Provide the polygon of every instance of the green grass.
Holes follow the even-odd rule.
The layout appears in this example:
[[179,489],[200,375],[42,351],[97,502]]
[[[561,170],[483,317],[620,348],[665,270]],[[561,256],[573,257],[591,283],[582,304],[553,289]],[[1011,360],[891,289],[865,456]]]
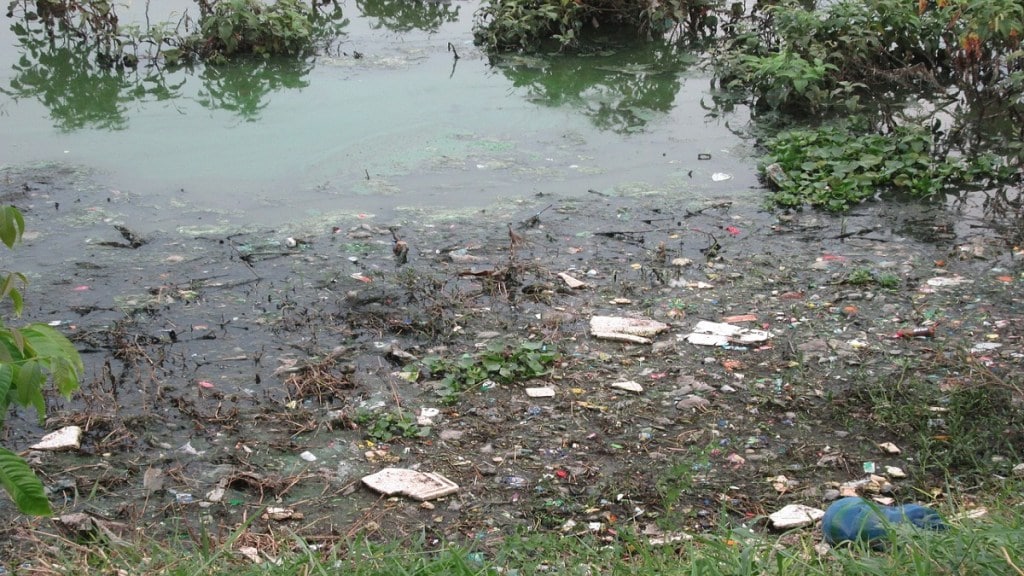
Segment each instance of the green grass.
[[1012,466],[1024,459],[1024,416],[1014,401],[1019,385],[1014,378],[1002,378],[961,350],[938,350],[930,358],[904,359],[902,365],[894,361],[899,370],[897,374],[863,382],[852,393],[852,399],[864,419],[897,437],[916,456],[908,471],[921,484],[944,480],[964,486],[984,484],[988,479],[1008,475]]
[[454,575],[458,576],[559,574],[570,575],[758,575],[801,576],[822,575],[885,576],[953,574],[990,575],[1024,575],[1024,481],[1011,478],[982,502],[989,510],[981,518],[965,519],[959,504],[941,509],[951,525],[947,532],[893,531],[891,545],[884,551],[845,547],[817,550],[820,533],[810,527],[785,534],[766,533],[741,526],[722,526],[716,533],[699,535],[666,545],[652,545],[646,536],[634,533],[628,525],[620,526],[614,535],[567,535],[555,532],[529,532],[483,543],[473,549],[459,546],[427,546],[421,541],[381,544],[358,539],[318,549],[294,535],[278,532],[276,541],[264,543],[261,552],[277,560],[254,564],[235,551],[246,539],[247,524],[217,545],[201,537],[200,542],[160,543],[143,539],[126,546],[97,543],[73,543],[56,536],[37,533],[39,548],[28,556],[34,569],[57,574],[107,573],[184,575],[229,574],[236,576],[277,576],[301,574],[344,574],[353,576]]

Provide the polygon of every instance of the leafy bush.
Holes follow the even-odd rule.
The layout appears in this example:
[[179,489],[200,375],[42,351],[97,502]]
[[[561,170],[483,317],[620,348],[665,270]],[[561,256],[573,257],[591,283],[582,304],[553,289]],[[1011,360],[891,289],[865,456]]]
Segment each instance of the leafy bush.
[[265,4],[259,0],[222,0],[209,7],[202,3],[199,38],[199,53],[207,58],[222,59],[238,54],[251,54],[259,56],[300,54],[308,50],[313,33],[313,28],[304,5],[297,0],[278,0],[272,4]]
[[809,61],[789,51],[783,51],[766,56],[740,55],[734,65],[733,76],[727,86],[731,89],[741,88],[752,91],[760,96],[759,102],[765,104],[772,109],[789,108],[816,109],[830,101],[832,84],[829,74],[836,70],[836,66],[819,58]]
[[474,31],[474,43],[499,50],[534,50],[544,41],[552,38],[558,41],[564,46],[573,44],[582,28],[584,21],[583,17],[584,7],[570,0],[500,0],[486,3],[479,10]]
[[642,34],[660,34],[671,31],[686,31],[693,35],[714,33],[717,28],[717,19],[712,9],[720,3],[715,0],[668,0],[661,2],[649,2],[641,0],[595,0],[584,2],[573,0],[486,0],[477,13],[474,28],[475,43],[490,51],[534,51],[553,41],[559,48],[576,47],[585,31],[603,28],[631,28]]
[[[4,428],[4,418],[12,404],[35,408],[41,423],[44,419],[46,405],[42,388],[51,377],[58,391],[66,397],[78,388],[80,376],[84,370],[82,360],[73,345],[57,331],[45,324],[31,324],[21,328],[9,327],[0,317],[0,429]],[[17,454],[0,447],[0,484],[24,514],[49,515],[51,510],[42,484],[29,467]],[[11,205],[0,209],[0,241],[10,249],[20,240],[25,226],[21,213]],[[15,272],[7,272],[0,281],[0,301],[9,297],[15,315],[21,314],[23,306],[22,290],[28,282],[25,276]]]
[[[346,23],[336,0],[318,1],[307,4],[299,0],[276,0],[269,4],[259,0],[196,0],[199,10],[198,29],[191,29],[192,20],[184,18],[176,25],[160,22],[144,27],[121,24],[112,1],[105,0],[14,0],[9,4],[8,17],[20,15],[25,23],[41,21],[50,39],[60,35],[76,44],[84,51],[94,51],[98,62],[105,67],[136,67],[142,57],[171,63],[194,58],[219,62],[240,55],[270,56],[275,55],[300,56],[313,51],[315,47],[329,42],[341,34],[341,28]],[[334,9],[323,9],[325,4],[334,4]]]
[[[969,94],[1001,95],[1014,73],[1021,70],[1020,42],[1024,27],[1024,5],[1016,0],[949,0],[910,2],[899,0],[840,0],[819,11],[809,11],[794,0],[771,6],[735,28],[736,32],[718,61],[718,73],[724,87],[742,88],[761,108],[800,110],[809,108],[848,107],[855,103],[854,94],[884,97],[893,91],[939,92],[948,82]],[[765,81],[777,74],[782,76],[777,82]]]

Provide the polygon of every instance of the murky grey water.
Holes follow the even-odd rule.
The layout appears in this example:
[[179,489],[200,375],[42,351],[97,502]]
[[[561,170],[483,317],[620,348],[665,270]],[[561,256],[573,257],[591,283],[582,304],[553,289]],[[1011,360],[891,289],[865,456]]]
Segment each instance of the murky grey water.
[[[0,167],[55,161],[92,173],[91,178],[131,201],[123,218],[140,230],[193,226],[196,213],[217,212],[216,221],[229,225],[245,222],[268,226],[340,212],[386,213],[409,206],[454,211],[538,194],[584,195],[593,189],[608,194],[662,192],[699,197],[734,198],[748,194],[756,179],[747,146],[720,120],[706,118],[700,104],[709,83],[684,50],[667,45],[621,47],[600,56],[517,57],[493,66],[472,44],[471,28],[476,2],[456,2],[448,6],[368,0],[341,4],[349,21],[344,38],[330,52],[307,62],[247,64],[161,74],[149,68],[123,75],[98,69],[88,58],[60,46],[23,47],[11,29],[16,20],[4,19],[0,32]],[[172,17],[191,3],[180,0],[149,9],[151,21]],[[728,173],[732,179],[713,181],[714,173]],[[455,62],[447,43],[462,56]]]

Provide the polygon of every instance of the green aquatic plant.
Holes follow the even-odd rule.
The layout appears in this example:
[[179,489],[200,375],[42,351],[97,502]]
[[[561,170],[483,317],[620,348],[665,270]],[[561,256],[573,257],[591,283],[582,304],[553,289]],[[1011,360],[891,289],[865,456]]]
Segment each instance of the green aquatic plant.
[[770,202],[779,207],[796,207],[808,205],[832,211],[846,210],[853,205],[887,192],[898,191],[917,197],[926,197],[936,194],[953,185],[979,185],[987,179],[996,180],[1006,178],[1011,171],[1004,162],[987,154],[972,158],[937,157],[934,152],[931,133],[924,128],[904,127],[887,134],[866,133],[833,125],[814,129],[802,129],[783,132],[765,142],[767,153],[759,168],[775,189]]

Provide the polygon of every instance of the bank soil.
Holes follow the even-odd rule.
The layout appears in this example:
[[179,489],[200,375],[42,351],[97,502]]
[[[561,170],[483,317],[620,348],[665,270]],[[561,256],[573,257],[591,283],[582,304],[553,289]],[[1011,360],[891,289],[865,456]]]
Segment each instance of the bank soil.
[[[27,176],[5,184],[8,200],[25,210],[31,234],[8,267],[31,272],[27,319],[57,324],[76,344],[88,365],[82,389],[69,403],[52,397],[45,427],[24,411],[9,417],[7,445],[23,453],[45,481],[59,516],[80,511],[93,520],[81,525],[18,517],[5,499],[3,558],[20,563],[24,550],[94,535],[129,541],[141,536],[200,542],[205,534],[220,542],[240,529],[236,545],[275,555],[295,545],[288,533],[327,548],[351,537],[465,542],[486,549],[514,531],[558,531],[614,539],[627,531],[653,538],[740,522],[767,529],[765,516],[791,502],[821,507],[844,491],[942,505],[950,486],[958,490],[1009,472],[1020,456],[1022,332],[1020,240],[991,220],[959,216],[944,208],[871,204],[836,219],[813,212],[770,214],[724,201],[591,195],[583,198],[542,197],[461,217],[427,218],[421,214],[347,215],[303,227],[229,232],[133,231],[130,200]],[[360,478],[388,466],[441,474],[460,486],[455,494],[425,503],[380,495],[363,486]],[[644,344],[593,336],[591,319],[600,316],[653,320],[667,325]],[[700,345],[685,340],[701,319],[770,333],[750,344]],[[524,350],[547,353],[542,376],[502,380],[497,349],[509,360]],[[73,424],[85,430],[81,449],[63,452],[28,451],[43,434]],[[489,354],[494,372],[462,379],[458,390],[427,365],[467,371]],[[526,388],[549,389],[548,396],[528,396]]]

